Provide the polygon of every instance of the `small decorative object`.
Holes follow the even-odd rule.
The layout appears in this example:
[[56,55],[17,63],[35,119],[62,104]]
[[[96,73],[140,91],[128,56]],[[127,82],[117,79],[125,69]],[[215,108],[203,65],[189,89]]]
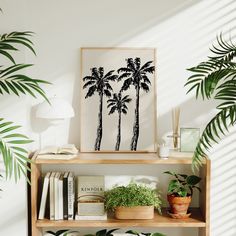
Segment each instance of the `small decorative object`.
[[163,144],[159,146],[159,157],[165,159],[167,159],[169,156],[169,151],[170,153],[169,148],[169,147],[164,144],[166,143],[163,143]]
[[191,215],[188,211],[189,206],[191,202],[194,187],[200,191],[200,188],[196,186],[200,181],[201,179],[200,177],[193,175],[187,176],[189,175],[183,174],[176,174],[175,172],[167,171],[166,170],[165,174],[168,174],[174,177],[169,183],[168,190],[167,198],[170,205],[170,211],[168,211],[168,213],[172,218],[176,218],[181,219],[187,218]]
[[181,128],[180,131],[180,151],[183,152],[192,152],[194,151],[199,140],[200,134],[200,129],[198,128]]
[[155,104],[155,50],[150,48],[145,49],[133,48],[129,49],[125,48],[82,48],[81,55],[82,66],[81,71],[82,75],[81,124],[81,144],[80,146],[81,152],[102,151],[106,152],[117,151],[139,151],[156,152],[155,142],[156,133]]
[[172,136],[173,140],[173,145],[174,149],[178,149],[178,145],[179,131],[179,122],[180,112],[180,108],[178,107],[173,109],[172,110],[172,128],[173,132]]
[[147,187],[143,185],[139,185],[135,183],[130,183],[129,185],[116,187],[110,190],[105,193],[105,206],[107,210],[111,210],[115,212],[115,217],[118,219],[152,219],[154,216],[154,208],[156,208],[161,215],[161,203],[160,196],[157,190]]

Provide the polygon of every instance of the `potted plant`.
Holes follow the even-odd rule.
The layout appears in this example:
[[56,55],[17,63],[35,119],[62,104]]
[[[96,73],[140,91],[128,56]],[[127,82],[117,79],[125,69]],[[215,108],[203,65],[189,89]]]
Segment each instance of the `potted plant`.
[[[132,230],[129,230],[125,232],[125,234],[129,234],[139,236],[167,236],[165,235],[157,232],[151,233],[145,233]],[[87,234],[83,236],[113,236],[113,232],[120,229],[113,229],[109,230],[105,229],[101,229],[103,230],[98,231],[94,234]],[[117,235],[119,234],[118,232]]]
[[230,40],[232,39],[226,40],[221,35],[217,37],[217,44],[210,49],[213,55],[208,57],[208,60],[200,63],[194,67],[188,69],[192,74],[185,85],[189,87],[188,93],[191,91],[195,91],[196,99],[200,98],[209,100],[211,99],[221,102],[217,106],[217,112],[206,126],[197,145],[193,155],[192,164],[193,169],[198,169],[199,165],[201,165],[206,156],[207,152],[211,147],[213,143],[217,143],[223,135],[224,135],[231,130],[229,128],[236,124],[236,74],[236,65],[235,61],[236,53],[236,45]]
[[198,189],[200,192],[200,188],[196,185],[200,182],[201,178],[195,175],[177,174],[175,172],[167,171],[166,170],[165,174],[168,174],[175,178],[171,180],[170,181],[168,187],[167,199],[169,203],[170,207],[169,215],[173,218],[186,218],[190,216],[190,213],[188,213],[188,209],[191,202],[194,188]]
[[120,219],[152,219],[154,216],[154,208],[156,208],[161,215],[161,207],[160,209],[161,203],[160,196],[157,190],[151,188],[143,185],[139,185],[135,183],[131,183],[126,186],[119,186],[105,192],[105,206],[106,210],[111,210],[115,212],[115,218]]
[[73,231],[66,229],[62,229],[64,230],[59,230],[55,232],[51,231],[46,231],[46,232],[45,236],[67,236],[78,235],[79,232],[77,231]]

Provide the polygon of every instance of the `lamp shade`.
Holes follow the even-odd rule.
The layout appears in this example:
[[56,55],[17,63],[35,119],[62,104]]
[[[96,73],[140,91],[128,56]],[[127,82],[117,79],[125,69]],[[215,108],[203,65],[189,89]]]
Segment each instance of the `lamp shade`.
[[70,118],[74,116],[74,112],[73,108],[70,103],[63,99],[57,98],[51,98],[49,100],[51,104],[48,104],[46,101],[38,105],[36,112],[36,117],[40,118],[53,120]]

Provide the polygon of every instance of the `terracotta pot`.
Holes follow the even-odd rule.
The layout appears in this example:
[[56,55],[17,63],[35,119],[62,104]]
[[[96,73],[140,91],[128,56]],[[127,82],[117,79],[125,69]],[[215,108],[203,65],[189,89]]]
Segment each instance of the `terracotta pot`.
[[167,198],[170,205],[171,210],[170,208],[171,213],[175,214],[179,214],[186,215],[191,201],[191,196],[182,197],[178,197],[174,195],[167,195]]
[[154,206],[137,206],[133,207],[117,207],[115,211],[115,218],[120,219],[153,219],[154,217]]

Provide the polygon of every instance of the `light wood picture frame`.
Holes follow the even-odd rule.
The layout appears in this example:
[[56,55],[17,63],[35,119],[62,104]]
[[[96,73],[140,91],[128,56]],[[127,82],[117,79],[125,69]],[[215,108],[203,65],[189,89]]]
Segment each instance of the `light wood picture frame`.
[[156,57],[154,48],[95,48],[87,47],[81,49],[81,99],[80,150],[82,152],[156,152],[156,77]]

